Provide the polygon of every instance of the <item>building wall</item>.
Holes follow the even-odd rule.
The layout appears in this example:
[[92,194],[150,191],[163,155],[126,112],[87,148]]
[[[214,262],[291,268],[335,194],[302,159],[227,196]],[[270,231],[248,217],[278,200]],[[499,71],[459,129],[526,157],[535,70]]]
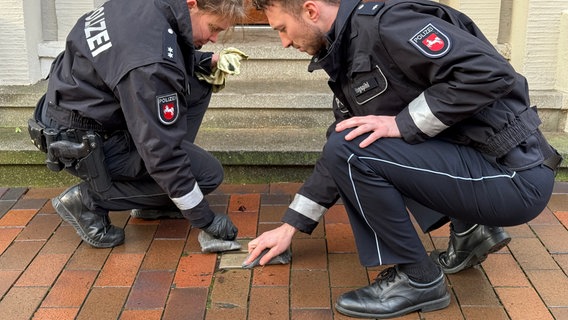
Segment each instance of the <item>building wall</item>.
[[57,40],[57,32],[58,34],[57,25],[57,19],[55,7],[55,0],[41,0],[42,20],[41,19],[42,29],[42,35],[43,41],[53,41]]
[[[441,3],[450,5],[462,11],[474,19],[485,34],[510,61],[516,69],[527,77],[533,90],[559,90],[567,93],[566,32],[566,10],[568,10],[568,0],[435,0]],[[63,47],[65,37],[79,16],[103,3],[103,0],[0,0],[0,85],[33,84],[47,74],[51,60]]]
[[37,46],[42,40],[41,22],[41,9],[40,0],[0,0],[0,43],[0,85],[17,84],[28,84],[37,81],[40,77],[40,65],[38,57]]
[[554,89],[560,91],[568,93],[568,10],[564,10],[561,15],[559,26],[560,31],[559,38],[558,49],[557,66],[557,78],[556,85]]
[[557,70],[560,66],[558,62],[559,46],[562,41],[560,37],[562,31],[560,22],[563,10],[568,9],[568,1],[562,0],[526,0],[524,1],[515,1],[512,8],[512,33],[510,41],[511,45],[511,62],[518,71],[527,77],[533,90],[551,90],[555,88],[558,74]]
[[501,1],[491,0],[478,0],[474,1],[468,0],[439,0],[439,2],[448,5],[465,13],[473,20],[474,20],[485,35],[493,44],[497,44],[497,41],[499,33],[499,28],[501,9]]

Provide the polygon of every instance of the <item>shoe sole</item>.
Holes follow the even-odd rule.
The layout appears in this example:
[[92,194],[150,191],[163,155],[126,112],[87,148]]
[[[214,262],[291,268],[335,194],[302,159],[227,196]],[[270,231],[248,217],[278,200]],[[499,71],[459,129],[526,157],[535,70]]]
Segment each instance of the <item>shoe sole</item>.
[[61,218],[68,223],[73,226],[80,238],[92,246],[98,248],[111,248],[119,245],[123,243],[123,240],[119,243],[115,244],[109,243],[103,243],[95,241],[88,237],[87,234],[80,225],[75,218],[71,213],[61,202],[58,198],[53,198],[52,203],[53,207]]
[[443,272],[446,274],[453,274],[482,263],[482,262],[486,260],[489,254],[499,251],[509,243],[512,239],[504,232],[496,239],[489,238],[490,241],[485,241],[480,245],[473,250],[464,261],[455,267],[447,269],[442,266]]
[[442,298],[432,301],[425,302],[420,304],[408,307],[399,311],[387,314],[383,314],[365,313],[348,310],[343,308],[336,303],[334,308],[339,312],[350,317],[363,318],[388,319],[390,318],[399,317],[412,312],[419,311],[425,312],[429,312],[445,308],[449,305],[451,301],[450,294],[446,292],[446,294]]

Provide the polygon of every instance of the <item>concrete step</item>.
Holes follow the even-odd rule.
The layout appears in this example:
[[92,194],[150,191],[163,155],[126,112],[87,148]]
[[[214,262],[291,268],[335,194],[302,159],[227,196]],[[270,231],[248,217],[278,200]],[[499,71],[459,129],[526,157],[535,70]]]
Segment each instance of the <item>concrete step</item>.
[[[278,79],[270,81],[260,80],[244,80],[236,76],[227,79],[225,88],[218,93],[214,94],[202,126],[209,127],[226,127],[235,128],[285,126],[293,125],[307,127],[326,125],[332,115],[329,111],[331,107],[332,96],[325,81],[315,80],[284,80]],[[28,119],[32,116],[35,105],[46,89],[46,81],[30,86],[18,86],[0,87],[0,127],[26,127]]]
[[311,73],[307,72],[307,67],[311,58],[308,54],[300,52],[293,48],[283,48],[277,33],[268,26],[248,26],[234,29],[236,30],[228,35],[225,40],[221,40],[214,44],[208,44],[203,47],[202,51],[220,52],[223,48],[234,47],[246,53],[250,58],[242,61],[240,79],[247,80],[269,80],[271,81],[279,79],[308,80],[327,80],[327,75],[322,71],[318,71]]
[[236,81],[228,81],[225,89],[218,93],[213,95],[209,109],[204,118],[203,127],[210,128],[280,128],[293,127],[302,128],[327,127],[334,117],[331,111],[332,95],[325,81],[305,80],[298,80],[294,81],[282,80],[265,81],[259,80],[238,80]]
[[[196,143],[210,152],[220,160],[224,167],[227,182],[240,183],[251,183],[285,181],[301,181],[307,177],[320,153],[325,140],[325,128],[277,128],[233,129],[203,128],[197,136]],[[75,183],[77,179],[65,173],[55,173],[48,170],[44,164],[46,155],[35,148],[31,142],[26,130],[19,131],[12,128],[0,128],[0,186],[63,186]]]
[[[251,58],[242,62],[241,75],[228,77],[225,89],[214,95],[197,138],[196,143],[213,153],[223,163],[226,173],[226,181],[236,183],[252,183],[286,181],[302,181],[307,177],[320,152],[325,140],[325,130],[332,121],[331,103],[333,98],[326,84],[327,76],[321,71],[310,73],[306,72],[310,57],[293,49],[283,49],[276,33],[268,27],[257,27],[237,28],[228,40],[222,43],[207,45],[202,49],[216,52],[227,47],[236,47],[248,54]],[[68,174],[51,172],[44,165],[45,155],[37,150],[29,140],[27,132],[27,120],[31,117],[35,104],[46,88],[46,81],[30,86],[0,87],[0,186],[64,186],[78,181]],[[562,107],[568,105],[568,95],[555,92],[537,92],[531,92],[532,102],[538,105],[543,122],[543,129],[557,148],[568,158],[568,136],[562,133],[566,125],[566,113]],[[63,43],[47,43],[39,48],[44,63],[50,62],[63,47]],[[568,181],[568,163],[565,162],[558,176],[559,181]]]
[[[212,152],[267,152],[290,153],[297,152],[318,153],[325,142],[325,136],[326,128],[291,128],[204,128],[198,132],[195,143]],[[26,164],[34,164],[43,163],[44,157],[33,144],[30,139],[27,129],[17,130],[13,128],[0,128],[0,161],[0,165],[21,163]],[[267,162],[261,160],[250,159],[250,164],[262,164]],[[17,157],[19,153],[28,155],[28,158],[7,157],[11,154]],[[295,164],[285,162],[275,164]],[[35,154],[37,150],[39,154]]]
[[[302,181],[307,177],[320,154],[325,141],[325,128],[249,128],[231,129],[205,128],[199,132],[196,143],[216,156],[224,166],[226,175],[226,181],[233,183],[260,183],[282,181]],[[26,131],[18,132],[12,128],[0,128],[0,186],[64,186],[77,181],[75,178],[63,173],[56,174],[48,170],[44,165],[45,155],[36,149],[30,141]],[[568,135],[563,133],[545,133],[551,144],[557,148],[564,158],[568,159]],[[557,181],[568,181],[568,161],[562,163],[557,176]]]
[[0,86],[0,127],[22,127],[27,125],[27,121],[31,116],[38,100],[45,91],[47,86],[46,81],[41,81],[36,84],[28,86]]
[[[281,78],[292,75],[296,79],[326,79],[327,77],[324,72],[307,73],[307,66],[311,58],[308,54],[300,52],[292,48],[283,48],[276,32],[267,26],[247,26],[245,27],[238,27],[233,31],[225,35],[220,35],[220,40],[216,43],[203,46],[202,51],[220,52],[223,48],[234,47],[244,52],[249,56],[248,60],[242,60],[241,76],[245,79],[266,79],[271,80]],[[64,48],[64,41],[49,41],[40,44],[38,50],[44,75],[46,75],[53,60]]]

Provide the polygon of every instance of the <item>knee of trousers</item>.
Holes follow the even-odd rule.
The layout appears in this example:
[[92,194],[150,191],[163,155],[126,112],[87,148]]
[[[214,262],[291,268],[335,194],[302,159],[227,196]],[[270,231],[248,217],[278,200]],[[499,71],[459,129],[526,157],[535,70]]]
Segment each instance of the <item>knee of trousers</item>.
[[207,194],[213,191],[219,187],[223,181],[224,177],[224,173],[223,168],[221,164],[218,159],[215,158],[211,159],[212,163],[210,165],[210,170],[208,170],[207,174],[201,177],[197,177],[197,181],[200,188],[203,193]]
[[328,138],[324,146],[323,151],[323,156],[329,164],[335,164],[340,163],[345,165],[346,158],[350,153],[346,147],[349,144],[355,143],[353,141],[349,141],[345,140],[345,135],[351,130],[347,130],[340,132],[332,132]]

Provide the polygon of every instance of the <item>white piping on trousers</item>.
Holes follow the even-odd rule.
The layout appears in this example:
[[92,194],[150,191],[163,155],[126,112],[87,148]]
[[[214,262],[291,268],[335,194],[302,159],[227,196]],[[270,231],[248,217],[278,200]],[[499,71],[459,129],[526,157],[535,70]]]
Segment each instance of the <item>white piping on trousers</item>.
[[349,176],[353,189],[360,212],[363,218],[370,229],[373,233],[375,238],[375,242],[379,264],[382,265],[382,260],[380,246],[378,236],[369,223],[366,217],[360,202],[352,175],[351,168],[350,160],[354,155],[355,154],[351,154],[348,159],[347,162],[348,166]]
[[[363,159],[377,161],[412,170],[425,172],[449,177],[453,179],[462,180],[476,181],[480,181],[488,179],[503,178],[507,178],[511,179],[515,177],[516,171],[509,175],[505,174],[494,175],[492,176],[484,176],[476,178],[464,177],[455,176],[444,172],[439,172],[427,169],[408,166],[382,159],[375,158],[369,157],[359,157],[359,159]],[[382,260],[380,247],[379,240],[377,233],[373,229],[369,223],[367,219],[359,198],[355,184],[353,180],[352,171],[352,166],[350,163],[351,158],[355,156],[355,154],[351,154],[347,160],[349,176],[352,186],[353,190],[361,215],[373,233],[375,238],[375,244],[379,261],[382,266]]]
[[[480,181],[488,179],[503,178],[508,178],[513,179],[516,175],[516,170],[510,175],[506,174],[502,174],[490,176],[483,176],[478,178],[462,177],[451,175],[447,173],[443,172],[439,172],[427,169],[419,168],[400,164],[390,161],[376,158],[366,157],[359,157],[359,159],[373,160],[386,163],[400,167],[412,170],[425,172],[440,175],[446,176],[457,180],[476,181]],[[352,157],[350,155],[349,159]]]

